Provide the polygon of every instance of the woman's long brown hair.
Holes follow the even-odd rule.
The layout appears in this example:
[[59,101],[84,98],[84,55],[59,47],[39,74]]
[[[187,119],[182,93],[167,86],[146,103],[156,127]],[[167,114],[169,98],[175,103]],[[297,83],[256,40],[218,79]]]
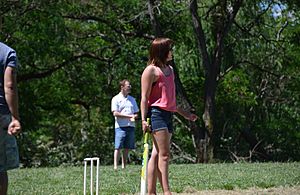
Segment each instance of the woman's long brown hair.
[[152,43],[149,52],[149,58],[148,65],[153,64],[156,66],[161,67],[165,66],[167,62],[168,54],[169,52],[172,48],[173,41],[171,39],[167,38],[156,38]]

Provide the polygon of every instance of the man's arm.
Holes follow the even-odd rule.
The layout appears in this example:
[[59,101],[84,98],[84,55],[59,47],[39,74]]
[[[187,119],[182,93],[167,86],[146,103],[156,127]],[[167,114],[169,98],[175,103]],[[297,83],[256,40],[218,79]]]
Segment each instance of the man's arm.
[[9,134],[16,134],[20,132],[21,128],[18,109],[18,96],[17,85],[16,72],[15,68],[8,66],[7,67],[5,70],[4,77],[4,86],[5,98],[9,108],[12,118],[12,120],[9,126],[8,131]]
[[134,120],[138,119],[139,109],[139,108],[135,99],[133,98],[134,112],[134,116],[133,120]]
[[124,114],[119,113],[121,112],[113,111],[113,115],[116,117],[123,118],[130,118],[134,117],[133,113],[132,115]]

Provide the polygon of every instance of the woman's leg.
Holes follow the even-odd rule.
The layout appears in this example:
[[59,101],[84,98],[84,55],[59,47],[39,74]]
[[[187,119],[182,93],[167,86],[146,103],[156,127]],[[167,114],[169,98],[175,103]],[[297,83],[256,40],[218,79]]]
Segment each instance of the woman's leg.
[[161,174],[161,184],[163,189],[164,195],[168,195],[171,194],[169,186],[168,169],[170,153],[170,139],[172,134],[168,132],[168,131],[166,128],[165,130],[161,130],[159,131],[153,132],[153,139],[157,153],[158,157],[158,171],[159,171],[158,175]]
[[158,166],[157,168],[158,162],[158,154],[155,146],[153,142],[153,144],[151,156],[148,163],[148,174],[147,178],[148,182],[148,194],[156,194],[156,186],[157,178]]

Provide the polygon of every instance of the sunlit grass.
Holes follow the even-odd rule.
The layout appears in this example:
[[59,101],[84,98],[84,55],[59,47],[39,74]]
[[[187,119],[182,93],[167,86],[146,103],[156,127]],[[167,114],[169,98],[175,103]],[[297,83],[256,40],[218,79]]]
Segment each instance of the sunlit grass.
[[[194,164],[170,165],[170,178],[171,188],[173,192],[194,192],[203,190],[220,189],[228,190],[239,189],[247,189],[253,187],[260,188],[299,186],[300,184],[300,163],[253,163],[231,164]],[[22,169],[14,170],[9,172],[10,183],[9,190],[9,194],[14,195],[68,195],[83,194],[83,166],[81,167],[68,167],[46,168],[40,168]],[[112,166],[100,166],[100,194],[131,194],[138,193],[140,188],[140,172],[141,166],[134,165],[130,165],[124,170],[120,170],[114,171]],[[159,190],[157,191],[162,192],[158,184]],[[87,185],[89,190],[89,183]]]

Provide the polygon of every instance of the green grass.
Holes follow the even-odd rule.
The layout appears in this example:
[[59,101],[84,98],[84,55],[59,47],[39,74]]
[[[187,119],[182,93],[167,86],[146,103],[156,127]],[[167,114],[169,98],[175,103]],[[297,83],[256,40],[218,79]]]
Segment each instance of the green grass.
[[[170,165],[170,181],[172,192],[192,192],[204,190],[217,189],[229,190],[238,189],[247,189],[253,187],[260,188],[300,186],[300,163],[253,163],[231,164],[196,164]],[[26,169],[21,169],[9,171],[10,185],[8,194],[15,195],[68,195],[83,194],[83,166],[81,167],[36,168]],[[134,165],[130,165],[124,170],[114,171],[112,166],[100,166],[100,194],[133,194],[139,192],[140,184],[140,172],[141,166]],[[158,185],[159,192],[161,192],[160,186]]]

